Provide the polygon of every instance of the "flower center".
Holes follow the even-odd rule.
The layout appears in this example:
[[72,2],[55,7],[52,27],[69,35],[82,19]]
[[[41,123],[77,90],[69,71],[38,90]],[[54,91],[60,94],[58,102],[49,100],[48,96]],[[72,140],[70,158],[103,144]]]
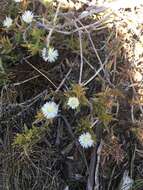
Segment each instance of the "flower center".
[[54,107],[53,106],[49,106],[47,109],[48,112],[54,112]]

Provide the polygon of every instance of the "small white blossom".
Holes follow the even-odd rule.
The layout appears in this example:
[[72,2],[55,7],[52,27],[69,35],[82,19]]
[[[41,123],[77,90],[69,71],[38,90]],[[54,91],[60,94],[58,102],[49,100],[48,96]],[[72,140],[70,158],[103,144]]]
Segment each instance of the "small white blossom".
[[52,101],[45,103],[41,109],[43,114],[47,119],[51,119],[57,116],[58,112],[58,108],[59,106],[54,102],[50,102]]
[[80,135],[79,140],[80,143],[83,148],[88,148],[93,146],[94,144],[94,139],[93,141],[91,134],[89,132],[85,132],[87,133],[82,133],[84,134]]
[[77,97],[69,97],[67,104],[70,108],[75,109],[79,106],[79,101]]
[[32,22],[34,16],[32,12],[28,10],[29,11],[25,11],[22,15],[22,20],[27,23],[28,23],[28,24]]
[[50,47],[48,50],[48,61],[51,62],[55,62],[57,60],[59,53],[58,55],[58,51],[53,48]]
[[3,22],[3,26],[7,28],[9,28],[12,24],[13,20],[9,17],[8,18],[7,16]]
[[42,57],[44,61],[47,61],[48,59],[48,52],[47,48],[43,48],[42,51]]
[[51,48],[46,49],[48,48],[43,48],[42,53],[42,59],[43,57],[44,61],[48,61],[51,62],[51,63],[56,61],[58,57],[59,53],[58,55],[58,51],[53,48],[49,47]]

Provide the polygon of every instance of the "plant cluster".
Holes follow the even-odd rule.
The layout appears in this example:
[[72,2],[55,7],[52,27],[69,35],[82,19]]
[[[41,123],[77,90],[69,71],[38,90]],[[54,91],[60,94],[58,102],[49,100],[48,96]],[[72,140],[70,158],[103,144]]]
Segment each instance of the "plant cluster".
[[[29,7],[28,3],[24,5],[24,1],[16,1],[14,2],[20,5],[17,5],[17,9],[18,15],[14,15],[13,18],[7,15],[3,23],[3,34],[1,38],[2,46],[2,61],[9,61],[6,59],[12,60],[14,55],[17,62],[24,58],[22,57],[29,56],[35,56],[39,54],[47,64],[51,64],[57,60],[59,55],[58,50],[50,45],[54,42],[49,39],[51,36],[47,35],[44,29],[38,26],[39,23],[46,22],[44,18],[35,15],[35,13],[27,9]],[[82,84],[73,85],[72,89],[66,92],[65,93],[65,100],[66,104],[64,106],[74,111],[80,112],[81,106],[89,106],[89,101],[86,96],[85,90]],[[96,117],[106,125],[112,120],[111,114],[106,113],[107,104],[104,99],[105,96],[103,94],[103,98],[95,98],[93,101],[93,109]],[[62,110],[62,105],[60,105],[51,100],[43,105],[41,109],[41,114],[48,120],[52,120],[59,115],[60,110]],[[35,129],[29,129],[29,135],[27,130],[24,134],[17,136],[14,144],[18,144],[22,146],[28,142],[32,144],[31,142],[35,136],[41,130]],[[79,136],[79,141],[81,145],[85,148],[91,147],[95,143],[89,131],[84,131],[84,133]],[[15,53],[18,50],[26,53],[21,57],[17,57]],[[23,12],[22,6],[25,6],[25,11]],[[76,47],[73,46],[74,51]],[[10,35],[13,34],[13,36]],[[94,134],[94,132],[91,133]]]

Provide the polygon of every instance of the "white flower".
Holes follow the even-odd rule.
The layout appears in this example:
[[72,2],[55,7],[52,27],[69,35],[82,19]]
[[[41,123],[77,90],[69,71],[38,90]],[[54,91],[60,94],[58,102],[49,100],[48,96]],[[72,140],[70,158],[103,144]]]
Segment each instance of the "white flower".
[[47,61],[48,59],[48,52],[47,48],[43,48],[42,51],[42,57],[44,61]]
[[3,26],[9,28],[12,24],[13,20],[9,17],[6,17],[4,21],[3,22]]
[[84,134],[80,135],[79,140],[80,143],[83,148],[88,148],[93,146],[94,144],[94,140],[92,138],[90,133],[89,132],[85,132],[87,133],[82,133]]
[[50,47],[48,50],[48,61],[51,62],[51,63],[56,61],[58,57],[59,53],[58,55],[58,51],[53,48]]
[[42,59],[43,57],[44,61],[48,61],[51,62],[51,63],[56,61],[58,57],[59,53],[58,55],[58,51],[53,48],[50,47],[49,49],[45,48],[43,48],[42,53]]
[[22,0],[13,0],[17,3],[24,1]]
[[70,108],[75,109],[79,106],[79,101],[77,97],[69,97],[68,102],[67,104]]
[[32,12],[28,10],[29,11],[25,11],[22,16],[22,20],[27,23],[28,23],[28,24],[32,22],[34,16]]
[[45,103],[41,109],[43,114],[47,119],[51,119],[57,116],[58,112],[58,108],[59,106],[54,102],[48,102],[46,103]]

